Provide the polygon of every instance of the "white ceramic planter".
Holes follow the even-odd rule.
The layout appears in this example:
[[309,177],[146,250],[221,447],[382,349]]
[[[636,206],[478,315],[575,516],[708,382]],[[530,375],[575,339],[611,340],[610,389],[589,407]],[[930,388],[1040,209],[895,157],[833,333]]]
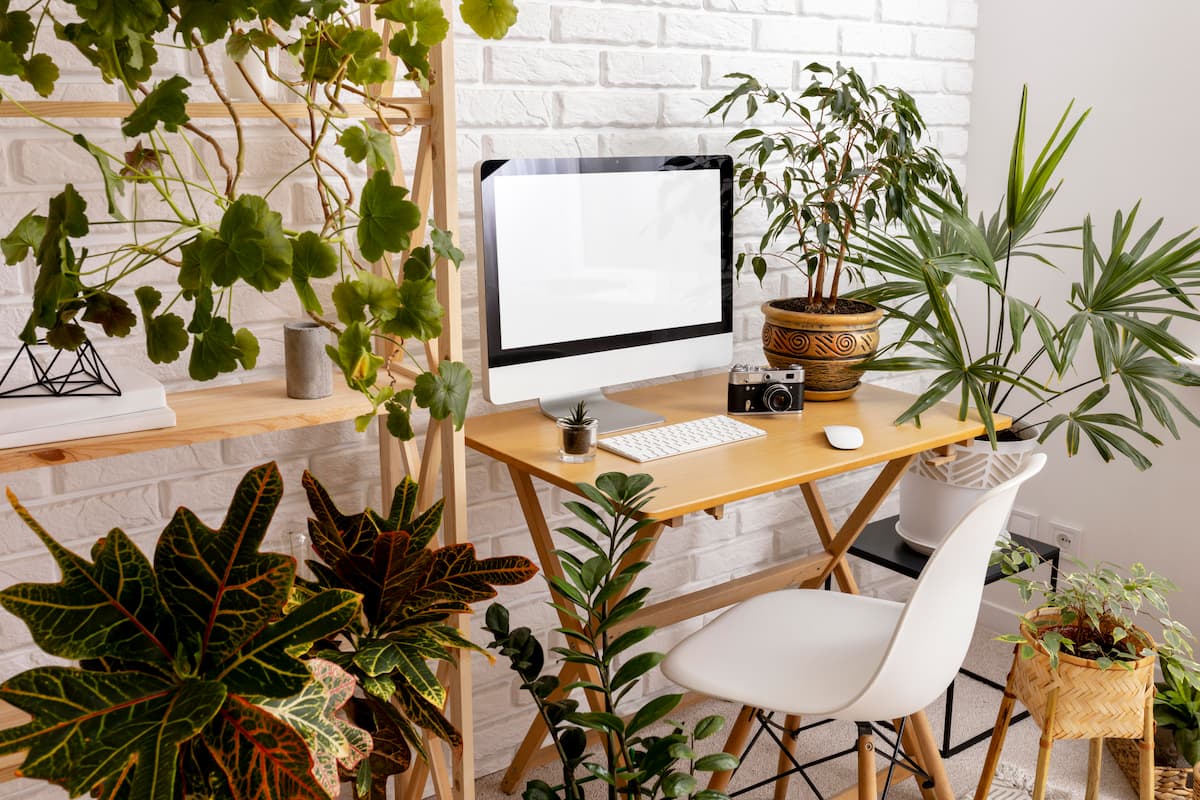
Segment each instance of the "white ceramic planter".
[[[989,489],[1014,476],[1023,467],[1026,456],[1037,448],[1036,431],[1029,429],[1027,438],[1020,441],[998,442],[995,451],[986,439],[952,447],[955,459],[941,465],[932,463],[930,454],[922,453],[900,483],[900,516],[896,531],[910,547],[927,554],[936,549],[975,501]],[[998,538],[1007,530],[1007,514],[1004,522],[996,532]]]

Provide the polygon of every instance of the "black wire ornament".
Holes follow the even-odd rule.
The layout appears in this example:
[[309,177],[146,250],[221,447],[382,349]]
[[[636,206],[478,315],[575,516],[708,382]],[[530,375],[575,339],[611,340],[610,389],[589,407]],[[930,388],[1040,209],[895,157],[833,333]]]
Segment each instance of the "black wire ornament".
[[[24,343],[0,377],[0,399],[14,397],[52,397],[121,396],[121,389],[90,341],[85,340],[76,351],[55,350],[47,363],[43,363],[30,345]],[[23,361],[27,361],[34,377],[32,382],[16,385],[20,379],[15,376],[9,380],[15,369]],[[45,340],[38,340],[38,349],[47,347]]]

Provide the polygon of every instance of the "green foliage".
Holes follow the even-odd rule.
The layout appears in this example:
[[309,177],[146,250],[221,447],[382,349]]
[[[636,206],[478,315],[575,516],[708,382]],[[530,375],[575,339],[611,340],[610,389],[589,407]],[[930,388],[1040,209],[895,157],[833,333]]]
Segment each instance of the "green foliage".
[[[476,559],[473,544],[431,545],[442,521],[442,500],[418,513],[418,485],[408,478],[396,488],[387,518],[370,509],[348,515],[339,511],[326,490],[306,471],[303,481],[314,517],[308,521],[312,547],[321,560],[307,562],[318,580],[307,587],[313,591],[350,590],[363,595],[362,616],[346,629],[317,643],[313,653],[346,669],[364,691],[350,702],[351,716],[371,731],[377,741],[364,785],[409,768],[412,747],[423,753],[420,731],[424,730],[458,747],[462,737],[442,714],[446,691],[426,662],[430,660],[454,663],[457,649],[477,649],[454,625],[453,615],[471,613],[471,604],[495,597],[495,586],[523,583],[536,573],[536,567],[526,557],[510,556]],[[374,783],[376,796],[383,792],[383,780]]]
[[581,400],[571,409],[569,414],[565,417],[561,418],[561,421],[569,425],[581,427],[585,427],[596,420],[589,415],[586,401]]
[[[625,719],[617,715],[618,704],[637,687],[642,678],[664,658],[659,652],[632,653],[632,648],[655,632],[652,626],[632,626],[629,619],[644,606],[650,588],[633,589],[637,575],[650,564],[638,555],[653,542],[646,530],[655,521],[639,514],[653,496],[651,476],[604,473],[592,484],[578,484],[579,491],[598,508],[574,501],[564,504],[584,525],[557,530],[582,549],[582,556],[567,550],[555,550],[564,577],[548,576],[555,606],[578,624],[557,629],[572,645],[553,649],[561,661],[583,666],[589,673],[587,679],[561,687],[555,674],[542,674],[546,655],[527,627],[511,628],[508,610],[498,603],[488,609],[485,628],[494,637],[489,646],[508,659],[534,702],[556,748],[562,770],[562,783],[553,787],[540,779],[528,782],[523,797],[528,800],[584,800],[586,783],[598,780],[606,784],[608,798],[696,797],[705,800],[724,800],[726,794],[699,789],[695,773],[723,771],[737,767],[737,757],[723,753],[697,756],[696,743],[718,732],[724,719],[714,716],[699,721],[690,733],[684,724],[667,720],[682,698],[672,693],[648,700]],[[583,712],[569,693],[583,687],[601,698],[602,707]],[[605,746],[602,756],[587,753],[587,731],[598,732]]]
[[[422,213],[394,178],[393,138],[406,132],[387,121],[398,117],[389,104],[391,70],[381,51],[386,42],[357,12],[363,9],[392,24],[389,46],[405,60],[406,78],[427,89],[430,51],[448,36],[450,24],[437,0],[394,0],[353,9],[333,0],[202,0],[69,3],[73,21],[60,20],[61,9],[45,0],[14,11],[0,0],[0,74],[19,76],[45,96],[58,75],[51,52],[35,52],[35,26],[77,49],[106,81],[117,84],[134,108],[120,126],[128,145],[112,152],[78,133],[70,136],[94,161],[104,185],[107,216],[89,210],[71,185],[0,238],[0,251],[9,265],[33,258],[38,268],[31,312],[20,338],[74,350],[87,338],[86,324],[97,324],[106,336],[125,336],[138,324],[145,326],[147,354],[156,363],[171,363],[189,349],[189,375],[202,381],[255,363],[259,347],[252,333],[234,320],[235,291],[273,292],[289,281],[306,312],[338,337],[335,358],[348,380],[371,404],[363,425],[393,398],[398,375],[372,352],[376,347],[414,361],[417,373],[424,371],[407,344],[440,336],[442,311],[434,281],[437,259],[459,266],[463,256],[447,231],[427,230],[429,244],[409,249]],[[296,164],[285,166],[261,195],[238,191],[250,158],[240,116],[228,109],[235,136],[208,133],[186,111],[191,84],[183,75],[151,76],[161,47],[185,47],[204,68],[209,90],[224,99],[224,84],[209,66],[221,50],[237,63],[276,64],[281,50],[300,61],[299,80],[268,70],[269,86],[255,86],[263,97],[280,93],[308,108],[313,124],[280,128],[283,137],[300,142],[303,152]],[[461,365],[446,377],[441,371],[429,372],[417,403],[461,424],[468,398],[458,379],[467,372]],[[289,230],[275,207],[298,185],[312,192],[321,216],[312,230]],[[516,16],[511,4],[467,4],[463,14],[487,36],[500,36]],[[130,240],[112,247],[80,246],[93,224],[128,223]],[[177,269],[178,292],[163,298],[160,286],[138,286],[141,270],[162,263]],[[315,282],[340,276],[336,319],[326,318]],[[329,157],[334,147],[374,172],[365,182]],[[348,103],[367,107],[370,121],[348,120],[342,109]],[[133,288],[143,312],[137,316],[118,300]],[[412,436],[412,425],[397,423],[392,430]],[[14,99],[0,88],[0,103]]]
[[815,310],[834,310],[843,272],[853,238],[876,225],[880,228],[901,217],[917,199],[920,186],[933,184],[959,192],[956,180],[936,149],[919,144],[927,129],[913,98],[902,90],[880,86],[868,87],[854,69],[813,63],[805,67],[809,83],[795,99],[743,72],[726,75],[741,82],[708,110],[709,115],[720,113],[723,120],[743,102],[747,122],[762,112],[778,116],[763,128],[745,128],[733,136],[729,143],[745,143],[733,173],[743,200],[737,211],[757,203],[770,219],[755,252],[737,254],[739,275],[747,260],[761,283],[766,274],[767,256],[798,268],[808,277],[807,303]]
[[[1101,242],[1088,215],[1080,227],[1048,231],[1046,235],[1079,233],[1078,245],[1039,237],[1038,223],[1057,193],[1052,176],[1089,112],[1071,121],[1072,105],[1067,107],[1033,163],[1025,170],[1026,95],[1023,91],[1007,183],[1008,193],[990,219],[972,220],[965,202],[927,190],[920,203],[903,211],[904,235],[874,231],[862,237],[859,262],[884,280],[852,295],[884,307],[890,317],[906,322],[900,341],[882,349],[865,368],[886,371],[934,370],[930,387],[896,422],[912,420],[941,400],[958,397],[960,419],[974,409],[995,441],[995,417],[1021,400],[1026,404],[1014,415],[1014,426],[1042,426],[1042,443],[1062,427],[1068,455],[1076,455],[1084,438],[1106,462],[1122,456],[1142,470],[1152,465],[1138,445],[1160,445],[1160,439],[1145,429],[1150,418],[1178,439],[1175,412],[1196,426],[1200,420],[1175,394],[1175,387],[1200,386],[1200,372],[1182,363],[1194,355],[1190,347],[1168,330],[1172,320],[1200,320],[1193,300],[1200,285],[1200,237],[1190,230],[1156,243],[1162,219],[1135,233],[1138,208],[1114,214],[1111,239]],[[1010,276],[1029,286],[1036,270],[1057,268],[1049,257],[1053,248],[1074,250],[1080,260],[1079,279],[1071,284],[1065,319],[1055,319],[1046,310],[1050,297],[1020,298],[1010,287]],[[976,283],[986,298],[986,314],[970,313],[960,305]],[[1098,409],[1116,384],[1124,389],[1127,411]],[[1067,395],[1080,398],[1074,408],[1061,409]],[[915,355],[893,355],[907,345]],[[1094,363],[1084,363],[1084,353],[1090,349]]]
[[[0,753],[28,750],[21,774],[58,783],[74,796],[91,791],[100,796],[163,799],[217,797],[292,800],[332,796],[310,775],[315,759],[353,760],[329,726],[345,740],[367,748],[369,738],[329,719],[345,696],[337,666],[306,665],[298,656],[314,642],[334,634],[359,614],[361,601],[356,593],[332,587],[285,607],[294,582],[295,560],[286,556],[258,550],[282,493],[282,482],[274,463],[251,469],[238,485],[221,528],[210,529],[185,507],[177,511],[161,535],[151,562],[118,527],[96,542],[89,561],[64,548],[8,493],[15,510],[47,547],[63,574],[59,583],[21,583],[0,592],[0,605],[26,622],[36,643],[50,655],[79,661],[79,667],[39,667],[19,674],[0,685],[0,698],[31,714],[33,721],[0,732]],[[327,705],[312,705],[328,688],[336,692]]]
[[[1168,579],[1135,562],[1126,574],[1110,563],[1101,563],[1091,567],[1076,561],[1079,571],[1058,574],[1057,587],[1052,587],[1049,581],[1034,580],[1015,573],[1024,569],[1035,569],[1041,562],[1035,553],[1011,541],[998,542],[998,560],[1009,581],[1017,586],[1023,600],[1028,604],[1036,593],[1039,597],[1039,609],[1053,609],[1059,613],[1048,619],[1035,614],[1021,616],[1022,625],[1049,653],[1051,666],[1057,668],[1060,652],[1092,660],[1105,669],[1140,659],[1155,652],[1174,663],[1190,682],[1200,688],[1200,666],[1193,659],[1193,636],[1186,626],[1171,618],[1166,595],[1177,588]],[[1154,620],[1162,627],[1157,646],[1140,631]],[[1030,658],[1035,652],[1023,636],[1012,635],[1000,638],[1022,644],[1022,654]]]
[[462,0],[459,7],[462,18],[482,39],[501,39],[506,35],[509,29],[517,21],[518,10],[512,0]]
[[1171,731],[1177,748],[1188,764],[1200,764],[1200,674],[1170,656],[1160,657],[1160,665],[1164,680],[1157,684],[1154,707],[1155,722],[1159,728]]

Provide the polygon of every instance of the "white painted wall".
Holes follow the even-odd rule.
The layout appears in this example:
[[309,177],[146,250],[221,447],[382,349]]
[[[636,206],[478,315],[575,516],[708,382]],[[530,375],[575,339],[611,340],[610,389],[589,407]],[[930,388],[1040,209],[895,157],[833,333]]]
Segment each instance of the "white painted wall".
[[[1106,239],[1114,210],[1129,207],[1141,197],[1144,224],[1164,216],[1164,232],[1179,232],[1200,223],[1200,161],[1196,156],[1196,133],[1200,126],[1200,107],[1193,85],[1200,61],[1194,36],[1200,25],[1200,6],[1184,2],[1119,3],[1114,0],[1015,0],[980,5],[968,161],[973,208],[990,212],[1002,194],[1022,83],[1030,85],[1028,148],[1040,147],[1068,100],[1076,98],[1076,109],[1094,108],[1058,174],[1065,182],[1044,227],[1079,223],[1089,212]],[[1082,558],[1127,564],[1140,560],[1178,582],[1181,591],[1173,597],[1174,612],[1194,629],[1200,628],[1200,540],[1196,534],[1197,462],[1200,457],[1200,431],[1192,430],[1148,454],[1155,467],[1141,474],[1126,463],[1105,464],[1089,452],[1068,460],[1061,437],[1047,444],[1051,460],[1045,472],[1021,491],[1017,507],[1038,516],[1043,535],[1054,520],[1083,528]],[[1023,281],[1030,296],[1037,296],[1038,281],[1048,297],[1063,297],[1079,269],[1078,255],[1062,255],[1063,276],[1033,267]],[[1200,409],[1200,391],[1188,390],[1182,395],[1194,410]],[[996,591],[988,593],[994,601],[1008,603],[1016,597]],[[1190,332],[1194,346],[1200,345],[1200,335]]]
[[[941,150],[961,168],[967,147],[976,0],[564,0],[550,3],[524,0],[517,24],[502,43],[481,42],[455,21],[461,215],[459,242],[469,255],[463,271],[466,360],[478,376],[479,350],[475,295],[472,165],[481,157],[720,152],[731,134],[704,117],[704,110],[731,85],[722,75],[747,70],[780,87],[796,87],[801,67],[813,60],[853,64],[867,81],[902,86],[915,96]],[[378,502],[379,480],[374,441],[341,424],[3,476],[32,512],[68,544],[83,551],[113,525],[122,525],[144,547],[151,546],[172,510],[184,503],[215,525],[236,482],[248,467],[272,459],[279,460],[287,491],[268,543],[286,550],[289,531],[303,530],[306,509],[298,480],[307,466],[349,506]],[[697,517],[665,536],[646,578],[653,586],[688,591],[728,579],[819,546],[798,489],[729,506],[723,522]],[[55,134],[34,124],[6,120],[0,127],[0,230],[6,232],[32,207],[73,179],[93,205],[102,202],[96,169]],[[474,662],[477,768],[482,774],[505,766],[532,713],[511,672],[477,657]],[[468,456],[469,534],[482,555],[533,552],[505,470],[477,455]],[[281,323],[300,312],[287,290],[265,299],[243,291],[234,324],[252,326],[265,345],[254,379],[281,374]],[[54,578],[53,564],[35,538],[6,507],[0,509],[0,585]],[[737,361],[758,361],[761,300],[801,289],[795,277],[777,272],[762,291],[752,279],[739,284],[736,295]],[[0,267],[0,360],[10,355],[29,306],[33,267]],[[0,680],[43,661],[20,620],[0,611]],[[555,623],[540,579],[502,594],[515,620],[545,634]],[[63,57],[62,92],[72,99],[116,99],[78,57]],[[860,497],[871,475],[856,474],[821,483],[829,509],[838,522]],[[128,340],[99,342],[106,357],[150,368],[137,333]],[[253,160],[260,178],[295,156],[265,137]],[[912,582],[865,565],[858,577],[868,591],[902,590]],[[3,798],[29,800],[62,796],[41,784],[23,782],[0,788]],[[190,386],[183,362],[154,371],[173,390]],[[304,222],[310,196],[298,185],[292,195],[291,221]],[[685,623],[653,641],[660,650],[691,629]],[[759,236],[752,221],[740,220],[735,231],[746,240]],[[546,490],[542,500],[559,508],[562,493]],[[155,277],[167,290],[174,276],[164,270]],[[473,413],[487,410],[476,389]],[[104,123],[92,122],[87,129],[102,135]],[[659,677],[650,690],[667,688]]]

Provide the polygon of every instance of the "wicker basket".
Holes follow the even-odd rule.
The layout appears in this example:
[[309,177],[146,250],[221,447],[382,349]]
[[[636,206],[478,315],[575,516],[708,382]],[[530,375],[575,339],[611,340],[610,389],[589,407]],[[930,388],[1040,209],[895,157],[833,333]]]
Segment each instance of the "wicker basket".
[[[1193,769],[1162,766],[1154,766],[1155,800],[1200,800],[1200,786],[1188,779],[1193,775]],[[1139,791],[1139,743],[1128,739],[1108,739],[1106,745],[1135,792]]]
[[[1024,624],[1021,631],[1036,652],[1033,658],[1017,658],[1012,690],[1046,735],[1053,739],[1141,739],[1144,734],[1146,707],[1153,697],[1155,656],[1151,655],[1129,664],[1133,669],[1101,669],[1092,661],[1060,653],[1058,669],[1051,669],[1048,653]],[[1051,729],[1046,728],[1047,702],[1050,691],[1058,687],[1058,700]],[[1043,609],[1035,613],[1036,618],[1054,617],[1058,612],[1054,609]]]

